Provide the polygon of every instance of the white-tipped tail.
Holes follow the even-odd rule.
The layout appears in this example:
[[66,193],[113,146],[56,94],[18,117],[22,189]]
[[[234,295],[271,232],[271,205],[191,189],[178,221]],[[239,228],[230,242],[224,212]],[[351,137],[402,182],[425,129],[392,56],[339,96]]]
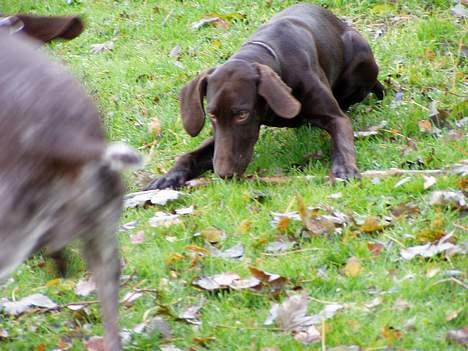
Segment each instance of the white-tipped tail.
[[119,142],[120,143],[113,143],[108,146],[105,153],[103,157],[104,162],[109,163],[111,168],[117,171],[121,171],[125,169],[131,168],[135,169],[142,166],[142,159],[139,153],[135,150],[127,145],[123,143]]

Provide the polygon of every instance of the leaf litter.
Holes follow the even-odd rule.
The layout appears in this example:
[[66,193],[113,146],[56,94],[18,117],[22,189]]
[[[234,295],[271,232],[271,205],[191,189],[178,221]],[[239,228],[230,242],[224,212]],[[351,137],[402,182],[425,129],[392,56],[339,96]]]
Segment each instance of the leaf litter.
[[287,298],[280,304],[276,303],[272,305],[268,316],[263,325],[271,325],[275,324],[283,331],[293,335],[295,339],[304,344],[310,344],[321,340],[321,335],[316,326],[321,324],[326,320],[331,318],[340,310],[345,306],[338,304],[327,304],[322,311],[314,315],[307,315],[307,310],[310,299],[307,295],[293,295]]

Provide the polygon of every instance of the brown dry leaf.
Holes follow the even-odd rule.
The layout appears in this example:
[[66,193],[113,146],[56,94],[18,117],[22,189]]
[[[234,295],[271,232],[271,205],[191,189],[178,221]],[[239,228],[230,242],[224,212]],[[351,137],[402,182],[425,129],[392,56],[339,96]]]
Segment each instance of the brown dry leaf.
[[276,226],[276,229],[280,232],[284,233],[287,232],[289,225],[290,219],[287,217],[281,217],[278,222]]
[[463,177],[459,179],[458,184],[459,187],[462,191],[467,192],[468,190],[468,177]]
[[403,333],[399,330],[391,326],[387,327],[385,327],[381,329],[380,334],[383,337],[391,344],[395,343],[395,342],[401,338],[402,334]]
[[207,249],[196,245],[188,245],[184,248],[187,250],[200,255],[204,256],[208,256],[210,253],[211,252]]
[[210,276],[203,277],[191,283],[195,286],[208,291],[213,291],[230,288],[234,281],[242,279],[237,273],[225,272]]
[[355,277],[359,275],[362,270],[362,267],[360,262],[358,258],[354,256],[353,256],[348,259],[346,264],[344,268],[343,269],[344,274],[348,277]]
[[205,337],[194,337],[193,340],[196,343],[202,346],[206,346],[209,342],[212,342],[216,340],[216,337],[212,336],[207,336]]
[[430,120],[422,120],[418,121],[418,126],[420,131],[424,133],[431,133],[433,129],[433,128],[432,124]]
[[246,234],[250,231],[252,226],[252,222],[250,220],[246,219],[244,220],[242,220],[240,224],[237,227],[237,232],[239,232],[241,234]]
[[395,217],[400,217],[402,216],[407,217],[412,217],[418,215],[419,215],[420,211],[419,206],[418,208],[416,204],[410,203],[404,203],[393,206],[390,210],[391,214]]
[[85,346],[87,351],[105,351],[104,345],[104,341],[103,337],[98,336],[94,336],[89,339],[89,340],[85,342]]
[[201,235],[203,239],[212,244],[215,244],[225,239],[227,235],[223,231],[216,228],[208,228],[201,231]]
[[36,346],[35,350],[38,351],[46,351],[46,348],[44,344],[40,344]]
[[48,297],[42,294],[36,293],[15,301],[10,301],[6,298],[0,299],[0,310],[5,313],[14,316],[16,316],[30,310],[35,307],[49,309],[53,309],[59,306]]
[[467,345],[468,343],[468,327],[464,327],[463,329],[455,330],[449,330],[447,333],[447,338],[449,341],[463,345]]
[[381,252],[384,247],[384,245],[380,243],[376,242],[368,242],[367,245],[368,249],[372,254],[375,258],[376,257],[380,256]]
[[283,285],[287,283],[288,279],[279,275],[261,270],[255,267],[249,267],[249,270],[255,278],[259,280],[264,283],[275,285]]
[[306,229],[312,234],[316,235],[329,234],[334,232],[336,228],[334,223],[330,218],[323,216],[319,216],[315,217],[312,215],[307,215],[303,223]]
[[197,325],[201,325],[201,321],[199,319],[199,313],[205,302],[203,299],[196,304],[190,306],[181,312],[178,316],[178,318],[183,320],[191,324]]
[[155,117],[155,118],[152,119],[148,127],[148,133],[156,138],[160,135],[161,131],[161,127],[159,119]]
[[379,218],[374,216],[371,216],[366,218],[360,227],[360,230],[365,233],[372,233],[380,231],[383,229],[383,225],[381,223]]

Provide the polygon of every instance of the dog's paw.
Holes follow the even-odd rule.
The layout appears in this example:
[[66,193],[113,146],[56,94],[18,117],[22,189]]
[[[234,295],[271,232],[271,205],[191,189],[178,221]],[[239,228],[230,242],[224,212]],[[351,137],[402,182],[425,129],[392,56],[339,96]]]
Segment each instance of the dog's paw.
[[173,171],[151,181],[143,190],[150,190],[163,189],[170,188],[177,189],[183,186],[188,179],[186,172],[178,171]]
[[361,177],[359,171],[356,166],[352,165],[335,164],[332,168],[332,175],[336,178],[344,179],[345,180],[358,179]]

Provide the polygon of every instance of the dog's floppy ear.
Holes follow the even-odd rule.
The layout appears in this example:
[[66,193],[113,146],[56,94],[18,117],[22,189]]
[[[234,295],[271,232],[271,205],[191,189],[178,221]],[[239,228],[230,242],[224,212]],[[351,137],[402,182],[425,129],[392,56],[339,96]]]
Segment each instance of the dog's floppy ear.
[[256,68],[260,76],[258,87],[258,94],[264,98],[275,113],[284,118],[293,118],[300,112],[301,106],[300,102],[291,94],[291,90],[271,68],[265,65],[256,63]]
[[73,39],[82,33],[84,29],[84,25],[79,16],[38,16],[32,15],[20,14],[15,16],[23,22],[23,29],[20,31],[29,36],[39,40],[45,43],[57,38],[68,39]]
[[206,94],[207,80],[208,75],[214,71],[214,69],[210,69],[203,72],[197,77],[183,87],[180,94],[180,101],[181,115],[184,129],[186,130],[189,135],[193,137],[199,134],[204,125],[205,117],[205,113],[203,101]]

